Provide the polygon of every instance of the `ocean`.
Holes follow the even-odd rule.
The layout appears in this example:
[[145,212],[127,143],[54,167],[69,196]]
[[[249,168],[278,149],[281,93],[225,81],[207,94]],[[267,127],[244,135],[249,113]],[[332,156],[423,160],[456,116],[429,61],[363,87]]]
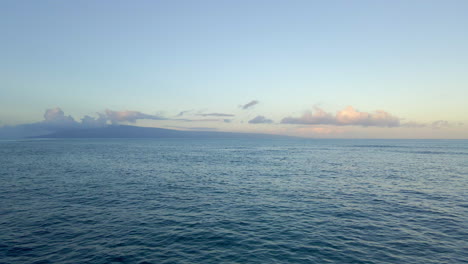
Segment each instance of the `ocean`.
[[0,141],[0,263],[268,263],[425,263],[468,263],[468,140],[374,140],[278,139],[59,139],[36,140]]

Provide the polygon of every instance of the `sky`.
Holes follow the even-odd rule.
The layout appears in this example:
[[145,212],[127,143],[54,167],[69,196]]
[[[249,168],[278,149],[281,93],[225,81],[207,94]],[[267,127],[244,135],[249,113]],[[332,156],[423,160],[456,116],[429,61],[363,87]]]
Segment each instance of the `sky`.
[[0,135],[19,135],[16,130],[28,130],[31,134],[67,127],[92,127],[113,124],[125,124],[186,130],[208,130],[281,134],[317,138],[468,138],[468,1],[418,1],[309,1],[242,0],[236,1],[213,0],[127,1],[106,0],[98,1],[42,1],[0,0],[0,128]]

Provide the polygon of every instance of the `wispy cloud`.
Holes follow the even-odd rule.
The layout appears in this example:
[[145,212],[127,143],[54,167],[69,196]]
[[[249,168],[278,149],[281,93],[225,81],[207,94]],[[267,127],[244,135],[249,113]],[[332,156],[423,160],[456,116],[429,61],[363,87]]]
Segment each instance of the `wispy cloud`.
[[432,128],[434,129],[438,129],[446,127],[450,127],[451,125],[448,121],[444,120],[436,120],[438,121],[434,121],[431,125]]
[[428,126],[428,124],[424,123],[417,122],[411,121],[410,122],[406,122],[401,124],[402,127],[415,128],[423,128]]
[[250,124],[268,124],[273,123],[273,120],[265,118],[265,117],[260,115],[258,116],[257,116],[249,121],[247,122]]
[[195,114],[198,116],[202,116],[204,117],[209,116],[224,117],[232,117],[236,116],[232,114],[218,113],[203,113],[201,114]]
[[159,120],[166,120],[168,119],[161,116],[145,114],[137,111],[114,111],[107,109],[105,112],[107,118],[111,123],[116,124],[122,122],[127,122],[134,123],[138,120],[140,119]]
[[401,126],[403,127],[418,128],[426,128],[439,129],[451,127],[461,126],[464,124],[462,123],[457,123],[453,124],[446,120],[438,120],[431,123],[410,122],[403,123]]
[[378,110],[371,113],[358,111],[351,106],[349,106],[339,111],[335,114],[329,113],[318,107],[315,107],[315,112],[307,111],[300,117],[287,117],[282,119],[281,123],[286,124],[309,124],[314,125],[321,124],[328,125],[351,126],[359,126],[396,127],[400,126],[400,118],[394,116],[389,113],[382,110]]
[[179,112],[176,116],[176,117],[180,117],[188,113],[194,111],[192,110],[186,110]]
[[200,119],[167,119],[170,120],[176,121],[189,122],[220,122],[229,123],[233,120],[232,119],[214,118],[204,118]]
[[215,131],[219,130],[217,128],[209,127],[191,127],[175,126],[167,126],[165,127],[172,128],[186,130],[204,131]]
[[258,104],[260,102],[256,100],[253,100],[247,103],[248,104],[241,105],[241,108],[244,110],[248,109]]

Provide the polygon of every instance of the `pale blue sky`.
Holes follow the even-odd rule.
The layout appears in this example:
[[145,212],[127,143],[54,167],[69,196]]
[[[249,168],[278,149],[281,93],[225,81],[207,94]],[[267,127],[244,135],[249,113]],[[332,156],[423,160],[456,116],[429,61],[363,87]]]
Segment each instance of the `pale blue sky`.
[[[236,114],[236,125],[209,124],[224,130],[259,130],[245,123],[258,114],[271,118],[277,123],[286,116],[298,116],[317,105],[326,111],[333,113],[349,105],[364,112],[383,110],[406,121],[427,122],[443,120],[468,123],[468,1],[201,1],[29,1],[11,0],[0,2],[0,103],[0,126],[40,121],[46,108],[60,107],[78,120],[83,116],[110,109],[118,111],[132,110],[150,114],[162,113],[166,116],[172,116],[183,110],[190,110]],[[261,102],[250,111],[242,111],[238,106],[255,99]],[[155,120],[145,125],[160,126]],[[262,126],[266,132],[273,129]]]

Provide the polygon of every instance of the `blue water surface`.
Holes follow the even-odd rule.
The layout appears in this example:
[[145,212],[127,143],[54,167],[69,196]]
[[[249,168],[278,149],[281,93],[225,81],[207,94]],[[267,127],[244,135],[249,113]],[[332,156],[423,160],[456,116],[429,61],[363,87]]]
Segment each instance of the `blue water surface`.
[[48,140],[0,141],[0,263],[419,263],[468,263],[468,140],[397,140],[223,139],[84,139],[68,140]]

